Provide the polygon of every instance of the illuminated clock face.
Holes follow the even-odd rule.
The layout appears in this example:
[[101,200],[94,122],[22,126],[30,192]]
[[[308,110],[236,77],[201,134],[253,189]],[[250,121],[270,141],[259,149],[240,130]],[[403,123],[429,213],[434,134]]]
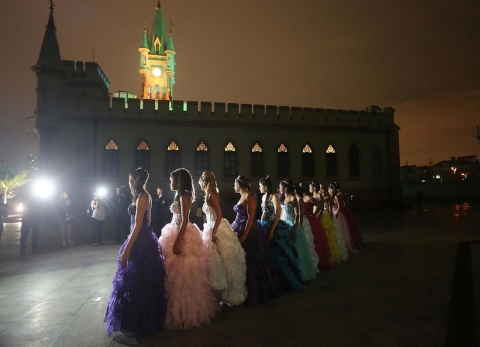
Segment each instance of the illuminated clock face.
[[154,68],[152,72],[153,72],[153,75],[157,77],[161,75],[161,69],[158,68]]

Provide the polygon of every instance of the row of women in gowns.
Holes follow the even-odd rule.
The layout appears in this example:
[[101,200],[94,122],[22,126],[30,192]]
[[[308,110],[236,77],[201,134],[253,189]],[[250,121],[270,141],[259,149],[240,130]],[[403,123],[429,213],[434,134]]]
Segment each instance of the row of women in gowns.
[[306,282],[315,279],[319,269],[328,268],[348,257],[348,252],[354,253],[358,252],[353,240],[361,239],[360,235],[352,238],[352,231],[342,210],[340,198],[336,194],[336,185],[332,186],[331,198],[315,197],[319,190],[313,182],[309,188],[301,185],[295,186],[289,181],[282,181],[279,186],[280,194],[276,193],[268,176],[260,181],[262,216],[260,220],[254,220],[257,202],[251,191],[249,179],[240,175],[235,181],[234,189],[241,196],[234,208],[237,216],[231,225],[223,218],[215,178],[212,172],[203,172],[198,184],[206,194],[203,210],[207,217],[202,231],[194,224],[190,223],[188,217],[195,194],[191,174],[185,169],[177,169],[170,175],[171,189],[177,192],[171,208],[173,215],[172,222],[165,226],[158,240],[150,226],[151,199],[145,189],[149,174],[141,168],[130,172],[129,181],[134,201],[129,208],[131,219],[131,233],[120,249],[112,290],[105,317],[107,336],[118,330],[127,336],[134,338],[144,334],[158,331],[163,327],[170,329],[190,329],[209,322],[223,308],[221,304],[253,306],[280,296],[283,290],[307,290]]

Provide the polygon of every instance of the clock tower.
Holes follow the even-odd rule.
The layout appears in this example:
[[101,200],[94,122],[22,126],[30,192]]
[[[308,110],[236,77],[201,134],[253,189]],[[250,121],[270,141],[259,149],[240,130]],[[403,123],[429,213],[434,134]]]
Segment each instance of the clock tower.
[[144,27],[141,47],[139,48],[140,56],[140,67],[139,71],[142,79],[141,96],[142,99],[173,100],[173,87],[175,83],[175,54],[171,29],[168,36],[168,42],[164,26],[162,11],[159,0],[157,6],[153,26],[150,34],[148,37],[146,28]]

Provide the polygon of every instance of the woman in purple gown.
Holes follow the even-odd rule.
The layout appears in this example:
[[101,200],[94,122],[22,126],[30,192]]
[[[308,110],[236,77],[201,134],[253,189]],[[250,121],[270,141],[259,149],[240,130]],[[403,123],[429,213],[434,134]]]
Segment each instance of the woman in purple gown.
[[129,206],[128,211],[131,216],[131,232],[119,251],[115,276],[113,280],[113,289],[109,300],[105,317],[107,335],[110,336],[113,331],[120,331],[128,337],[134,338],[147,333],[152,333],[162,329],[165,321],[166,310],[165,287],[164,283],[165,271],[161,255],[158,248],[158,239],[150,226],[152,201],[145,188],[149,175],[147,171],[140,168],[131,172],[129,176],[129,183],[133,198],[133,203]]
[[234,210],[237,214],[235,220],[231,226],[238,236],[246,254],[247,273],[246,284],[248,292],[247,297],[244,303],[247,306],[252,306],[261,302],[266,302],[271,300],[272,298],[280,296],[282,290],[280,281],[277,276],[277,270],[268,239],[267,234],[263,228],[255,219],[255,214],[257,201],[250,191],[250,184],[248,179],[244,176],[239,176],[235,181],[234,190],[241,195],[239,202],[234,206]]

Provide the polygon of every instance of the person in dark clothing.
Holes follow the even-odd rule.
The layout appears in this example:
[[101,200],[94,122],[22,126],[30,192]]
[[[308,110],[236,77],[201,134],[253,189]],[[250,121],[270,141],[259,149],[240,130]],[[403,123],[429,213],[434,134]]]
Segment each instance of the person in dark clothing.
[[163,195],[163,188],[158,187],[156,191],[156,197],[152,199],[151,222],[151,226],[157,236],[160,237],[161,231],[165,224],[166,206],[166,201]]
[[418,212],[421,212],[422,208],[423,200],[423,194],[419,191],[421,190],[417,190],[416,193],[416,200]]
[[8,216],[7,205],[3,203],[3,198],[1,195],[0,198],[2,199],[0,202],[0,240],[1,240],[4,228],[3,224],[4,222],[4,218],[7,218]]
[[41,217],[41,205],[39,200],[32,195],[30,195],[25,198],[23,202],[24,210],[22,220],[21,232],[20,245],[20,252],[24,253],[27,245],[28,234],[32,231],[32,249],[37,251],[40,247],[38,246],[39,232],[39,225]]
[[130,202],[128,198],[125,193],[125,189],[122,187],[116,187],[116,194],[112,200],[112,207],[114,223],[115,234],[116,242],[120,243],[127,238],[130,231],[130,217],[128,214],[128,207]]

